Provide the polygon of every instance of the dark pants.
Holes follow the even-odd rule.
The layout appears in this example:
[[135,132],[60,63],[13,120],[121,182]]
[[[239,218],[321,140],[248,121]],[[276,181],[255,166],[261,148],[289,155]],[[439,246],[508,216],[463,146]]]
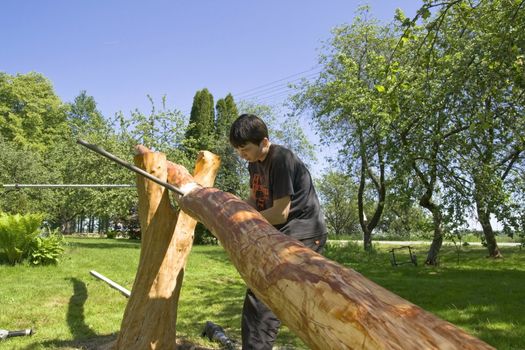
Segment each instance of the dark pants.
[[[245,297],[242,314],[242,350],[271,350],[275,341],[281,322],[265,304],[261,301],[248,289]],[[326,235],[316,237],[307,239],[301,241],[305,246],[321,254],[326,242]]]

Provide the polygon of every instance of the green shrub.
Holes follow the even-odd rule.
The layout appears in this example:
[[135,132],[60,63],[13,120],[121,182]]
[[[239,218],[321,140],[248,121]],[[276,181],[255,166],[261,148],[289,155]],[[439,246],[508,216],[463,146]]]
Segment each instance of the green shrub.
[[11,215],[0,212],[0,256],[9,263],[13,265],[22,261],[28,254],[32,244],[35,239],[40,233],[40,228],[43,218],[41,214],[27,214],[23,215],[19,214]]
[[217,239],[213,236],[213,234],[203,225],[201,223],[197,223],[194,233],[194,244],[197,245],[217,245],[218,243]]
[[106,233],[106,237],[109,239],[115,239],[117,235],[118,232],[114,230],[110,230]]
[[38,236],[33,240],[31,248],[29,254],[29,260],[31,264],[36,265],[43,265],[54,264],[58,263],[60,257],[64,251],[65,240],[57,229],[46,236]]

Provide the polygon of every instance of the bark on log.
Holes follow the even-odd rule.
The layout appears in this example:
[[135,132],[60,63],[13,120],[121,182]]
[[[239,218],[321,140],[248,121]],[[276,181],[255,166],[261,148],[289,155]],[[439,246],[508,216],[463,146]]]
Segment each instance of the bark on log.
[[[176,212],[170,203],[167,189],[141,176],[137,176],[137,185],[139,196],[139,218],[142,232],[140,260],[135,280],[124,315],[119,335],[115,345],[115,349],[176,349],[176,329],[177,307],[187,258],[191,249],[196,221],[184,212]],[[135,156],[135,164],[164,181],[175,183],[193,178],[182,168],[167,162],[164,154],[148,152],[146,148],[138,148],[139,155]],[[196,163],[194,180],[203,186],[212,186],[220,164],[219,157],[209,152],[200,152]]]
[[426,311],[369,280],[350,268],[346,268],[310,250],[297,241],[279,232],[251,207],[233,195],[211,188],[201,188],[197,187],[178,199],[181,208],[204,224],[219,240],[249,288],[274,311],[279,318],[312,349],[398,349],[402,350],[439,349],[464,349],[481,350],[494,348],[453,325]]

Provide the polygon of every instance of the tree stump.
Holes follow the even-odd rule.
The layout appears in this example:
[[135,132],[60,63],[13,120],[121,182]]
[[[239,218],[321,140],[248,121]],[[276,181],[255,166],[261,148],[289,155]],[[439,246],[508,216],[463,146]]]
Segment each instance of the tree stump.
[[[135,280],[122,322],[121,329],[115,344],[115,349],[176,349],[176,323],[179,297],[188,255],[191,249],[196,221],[186,213],[178,212],[171,206],[167,189],[138,175],[137,184],[139,199],[139,219],[142,231],[140,260]],[[203,186],[212,186],[220,164],[219,157],[209,152],[200,152],[195,166],[194,179],[186,172],[181,172],[167,161],[164,154],[151,152],[143,147],[137,149],[140,154],[135,157],[135,164],[162,180],[176,183],[189,178]]]
[[453,325],[424,310],[369,280],[354,270],[342,266],[308,249],[298,241],[283,234],[270,225],[259,213],[237,197],[213,188],[194,187],[178,200],[181,208],[206,226],[219,240],[248,287],[297,335],[312,349],[397,349],[401,350],[440,349],[462,349],[481,350],[494,348]]

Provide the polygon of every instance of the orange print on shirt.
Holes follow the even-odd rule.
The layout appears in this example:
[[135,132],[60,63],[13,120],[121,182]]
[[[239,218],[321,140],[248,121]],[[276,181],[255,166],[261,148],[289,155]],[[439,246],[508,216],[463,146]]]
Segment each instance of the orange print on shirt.
[[257,209],[260,211],[266,209],[266,204],[269,198],[269,190],[266,186],[265,188],[263,178],[260,174],[254,174],[251,186],[252,188],[252,193],[256,203]]

